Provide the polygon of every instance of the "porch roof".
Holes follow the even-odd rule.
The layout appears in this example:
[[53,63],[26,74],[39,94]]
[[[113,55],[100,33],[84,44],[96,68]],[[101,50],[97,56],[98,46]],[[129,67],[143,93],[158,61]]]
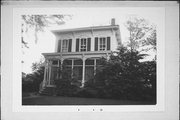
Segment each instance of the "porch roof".
[[99,58],[105,56],[110,53],[112,52],[110,51],[89,51],[85,52],[63,52],[59,53],[61,52],[46,53],[42,53],[43,56],[47,59],[60,59],[64,58],[62,59],[75,58],[82,59],[82,57],[89,58]]

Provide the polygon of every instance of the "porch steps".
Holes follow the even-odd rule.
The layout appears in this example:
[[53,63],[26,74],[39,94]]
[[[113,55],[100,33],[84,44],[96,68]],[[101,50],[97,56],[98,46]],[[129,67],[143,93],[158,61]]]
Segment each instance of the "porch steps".
[[44,95],[46,95],[51,96],[55,94],[55,87],[44,87],[43,89],[39,91],[39,94]]

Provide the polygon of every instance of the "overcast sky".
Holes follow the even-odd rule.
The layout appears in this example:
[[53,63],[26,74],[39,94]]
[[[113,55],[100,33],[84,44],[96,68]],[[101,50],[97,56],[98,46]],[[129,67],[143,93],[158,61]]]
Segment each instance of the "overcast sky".
[[83,27],[96,26],[106,25],[110,25],[112,17],[113,18],[115,18],[116,22],[116,24],[120,26],[121,38],[123,43],[127,41],[129,36],[129,32],[127,30],[124,25],[127,20],[129,16],[135,16],[143,18],[149,21],[149,22],[157,25],[160,21],[159,21],[161,16],[160,15],[159,9],[155,8],[70,8],[66,9],[62,9],[62,14],[67,14],[72,15],[72,19],[65,19],[65,24],[60,26],[53,26],[46,28],[44,32],[38,34],[38,42],[36,45],[34,42],[34,36],[31,32],[27,35],[25,39],[28,41],[30,48],[25,50],[24,53],[23,57],[24,63],[22,67],[24,72],[28,73],[31,72],[31,66],[33,62],[38,61],[39,61],[40,57],[42,56],[41,53],[51,52],[55,52],[55,37],[51,32],[51,30],[58,29],[66,29]]

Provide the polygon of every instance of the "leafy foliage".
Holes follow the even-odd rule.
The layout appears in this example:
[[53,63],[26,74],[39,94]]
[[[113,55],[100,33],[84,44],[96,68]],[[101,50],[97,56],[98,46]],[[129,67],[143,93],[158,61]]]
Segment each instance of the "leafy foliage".
[[143,62],[139,62],[139,60],[143,58],[144,55],[138,53],[140,52],[136,51],[132,52],[126,48],[122,46],[121,45],[118,52],[113,52],[111,55],[109,60],[102,59],[104,65],[99,68],[98,69],[95,78],[95,82],[94,86],[98,89],[100,98],[101,97],[114,98],[120,99],[137,100],[148,100],[155,101],[156,95],[156,63],[155,61]]
[[101,66],[97,67],[96,74],[93,80],[90,80],[86,82],[84,87],[80,88],[74,85],[72,81],[71,77],[67,77],[69,73],[65,66],[60,74],[62,74],[62,78],[57,80],[56,82],[58,95],[68,96],[85,97],[110,98],[113,99],[138,100],[143,101],[150,101],[155,104],[156,100],[156,61],[139,62],[141,61],[139,60],[144,58],[145,54],[141,54],[137,51],[133,51],[133,52],[125,47],[121,46],[116,52],[112,52],[109,59],[108,60],[105,58],[101,58],[100,62]]
[[[38,39],[37,34],[39,32],[43,32],[45,27],[47,27],[51,25],[61,25],[65,23],[64,20],[65,17],[72,17],[69,15],[22,15],[22,19],[24,23],[22,23],[22,34],[23,32],[27,33],[29,30],[30,29],[34,29],[35,41],[36,44]],[[21,40],[23,45],[28,48],[27,44],[28,44],[24,39],[22,35],[22,40]]]
[[33,73],[27,74],[26,77],[23,73],[22,80],[22,91],[25,92],[38,92],[39,90],[39,86],[42,81],[43,81],[44,77],[44,65],[43,67],[41,62],[39,63],[33,63]]
[[62,68],[62,69],[58,71],[60,75],[60,78],[59,78],[55,80],[56,88],[56,93],[57,95],[68,96],[73,96],[75,93],[79,88],[76,84],[73,83],[77,83],[77,79],[73,78],[71,78],[71,72],[73,71],[69,71],[65,63],[64,65],[63,63]]
[[142,49],[147,51],[151,49],[156,50],[156,29],[155,25],[151,24],[148,23],[148,21],[142,18],[132,17],[130,17],[130,18],[126,23],[125,25],[129,32],[130,32],[130,36],[128,45],[131,49],[132,50],[136,50],[140,47],[147,46],[151,46],[150,48],[144,49]]

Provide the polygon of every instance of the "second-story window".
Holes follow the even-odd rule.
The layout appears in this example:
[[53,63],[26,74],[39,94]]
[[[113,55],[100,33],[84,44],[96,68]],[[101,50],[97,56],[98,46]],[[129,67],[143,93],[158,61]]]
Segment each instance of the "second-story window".
[[105,37],[101,38],[99,38],[99,50],[101,51],[106,50],[106,45],[107,47],[106,42],[107,44],[106,40],[107,41]]
[[80,51],[87,51],[87,39],[86,38],[82,38],[81,40],[80,38]]
[[62,52],[68,52],[68,43],[69,41],[65,39],[66,40],[62,40]]
[[91,38],[77,38],[76,41],[76,52],[90,51],[91,47]]
[[58,47],[57,52],[71,52],[72,43],[72,39],[61,39],[63,40],[59,40],[58,43]]
[[103,51],[110,50],[110,49],[111,44],[110,46],[111,41],[110,43],[111,38],[109,37],[95,37],[95,51]]

